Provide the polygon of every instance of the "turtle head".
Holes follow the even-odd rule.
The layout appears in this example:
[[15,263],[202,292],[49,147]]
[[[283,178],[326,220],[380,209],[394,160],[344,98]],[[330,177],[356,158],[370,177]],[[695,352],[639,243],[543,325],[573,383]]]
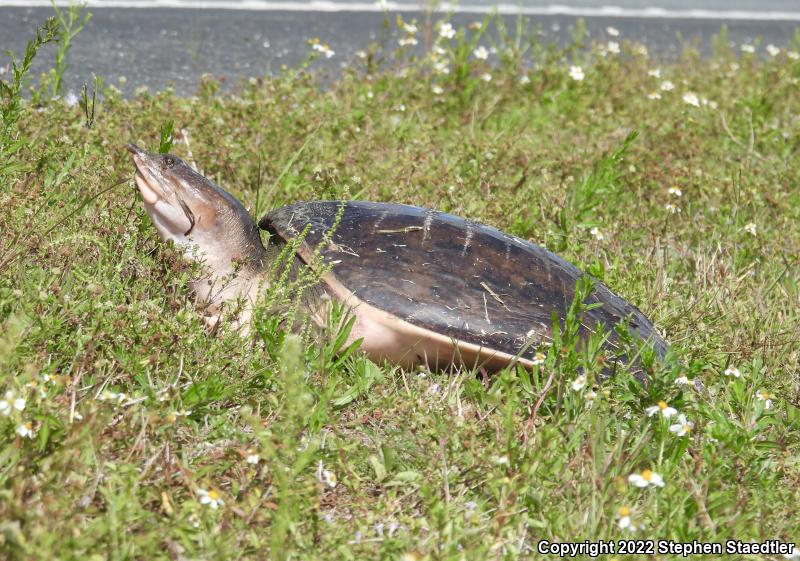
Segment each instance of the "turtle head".
[[134,144],[128,144],[127,148],[132,154],[136,166],[135,181],[143,200],[145,209],[153,222],[160,236],[165,242],[171,240],[189,257],[202,261],[212,276],[227,275],[234,271],[238,262],[259,270],[265,252],[256,224],[242,204],[230,194],[196,171],[178,157],[170,154],[149,153]]

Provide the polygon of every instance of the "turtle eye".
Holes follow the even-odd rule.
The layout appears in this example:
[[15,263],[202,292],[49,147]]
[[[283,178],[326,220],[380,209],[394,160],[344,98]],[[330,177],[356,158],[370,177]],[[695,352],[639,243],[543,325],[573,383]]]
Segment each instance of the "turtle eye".
[[164,160],[165,163],[168,168],[173,168],[175,162],[174,158],[167,156]]

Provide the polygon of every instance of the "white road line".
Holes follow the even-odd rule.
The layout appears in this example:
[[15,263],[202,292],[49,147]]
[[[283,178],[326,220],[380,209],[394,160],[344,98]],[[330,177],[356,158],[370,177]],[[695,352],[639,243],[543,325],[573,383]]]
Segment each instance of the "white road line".
[[[590,7],[569,6],[556,4],[543,6],[523,6],[507,3],[491,5],[462,4],[458,5],[443,3],[439,9],[440,13],[482,14],[493,13],[508,15],[524,15],[633,18],[654,19],[800,22],[800,12],[786,11],[713,10],[707,9],[673,9],[657,7],[625,8],[614,6]],[[391,12],[424,12],[424,5],[410,3],[386,2],[384,6],[369,2],[340,3],[326,0],[312,0],[308,2],[286,1],[230,0],[87,0],[88,8],[142,8],[206,9],[260,11],[343,12],[381,12],[385,9]],[[0,0],[0,7],[51,7],[51,0]],[[69,0],[55,0],[58,6],[69,6]]]

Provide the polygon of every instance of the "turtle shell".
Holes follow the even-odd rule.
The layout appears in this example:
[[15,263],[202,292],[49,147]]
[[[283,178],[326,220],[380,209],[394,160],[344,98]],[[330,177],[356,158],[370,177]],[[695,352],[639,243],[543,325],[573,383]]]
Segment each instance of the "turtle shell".
[[[319,251],[326,262],[333,263],[332,276],[360,300],[420,328],[463,342],[530,360],[540,345],[552,340],[552,313],[564,318],[573,298],[576,282],[584,273],[563,259],[541,247],[481,224],[441,212],[409,205],[353,201],[301,202],[274,210],[262,217],[259,224],[261,228],[287,241],[298,236],[308,227],[305,239],[298,250],[299,257],[308,263],[313,249]],[[602,303],[600,307],[587,311],[581,319],[583,336],[598,323],[611,331],[622,320],[627,319],[632,333],[651,342],[661,356],[667,347],[649,320],[635,307],[612,292],[598,281],[585,303]],[[612,331],[608,344],[615,347],[616,333]]]

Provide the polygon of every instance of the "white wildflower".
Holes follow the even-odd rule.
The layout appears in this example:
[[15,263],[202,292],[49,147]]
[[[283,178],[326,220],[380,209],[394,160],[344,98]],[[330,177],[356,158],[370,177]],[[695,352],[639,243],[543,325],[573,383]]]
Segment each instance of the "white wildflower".
[[677,378],[674,382],[674,384],[679,386],[684,385],[689,385],[690,381],[686,375],[681,375],[681,376]]
[[744,231],[754,236],[757,234],[757,227],[755,223],[751,222],[744,226]]
[[534,355],[534,359],[532,360],[532,364],[535,365],[543,365],[546,359],[546,355],[540,352],[538,352]]
[[644,488],[649,486],[664,487],[665,484],[663,478],[658,474],[648,469],[647,469],[639,473],[631,474],[628,479],[629,482],[637,487]]
[[615,28],[611,26],[610,26],[606,28],[606,30],[607,34],[613,37],[616,37],[620,35],[619,31]]
[[120,405],[129,398],[125,393],[121,392],[117,393],[109,390],[104,390],[97,399],[103,401],[107,401]]
[[770,409],[772,405],[772,396],[767,391],[762,389],[757,392],[756,396],[759,402],[763,402],[765,409]]
[[519,78],[519,84],[522,85],[526,85],[530,83],[530,78],[526,73]]
[[700,101],[697,95],[692,92],[687,92],[683,94],[682,98],[685,103],[692,105],[696,107],[700,107]]
[[334,57],[335,53],[328,44],[323,44],[318,42],[313,44],[312,48],[317,51],[323,54],[327,58]]
[[648,407],[646,410],[647,415],[650,417],[659,413],[665,418],[669,418],[676,414],[677,414],[677,410],[669,406],[666,402],[662,400],[655,405]]
[[732,376],[736,378],[738,378],[742,375],[739,369],[735,367],[728,367],[723,373],[723,375],[728,376]]
[[182,409],[180,410],[173,411],[166,415],[166,419],[168,423],[173,424],[177,422],[180,417],[187,417],[191,415],[191,410]]
[[672,214],[680,213],[681,211],[680,207],[679,207],[672,203],[666,203],[664,207],[666,210]]
[[599,229],[599,228],[595,226],[590,229],[590,233],[596,240],[601,241],[605,238],[603,234]]
[[663,91],[672,91],[675,87],[674,83],[669,80],[664,80],[660,85],[660,89]]
[[214,510],[225,504],[220,491],[216,489],[207,490],[203,489],[198,489],[197,494],[200,498],[200,503],[208,506]]
[[775,57],[780,54],[781,51],[782,50],[773,44],[769,44],[766,46],[766,50],[770,56]]
[[570,66],[569,75],[573,80],[578,81],[582,81],[585,77],[583,69],[579,66],[573,66]]
[[403,47],[408,46],[414,46],[418,44],[418,40],[414,37],[413,36],[409,36],[409,37],[402,38],[398,40],[399,45]]
[[324,468],[323,462],[321,460],[318,465],[317,473],[317,477],[318,481],[327,487],[332,489],[336,487],[337,483],[337,479],[334,473]]
[[402,27],[409,35],[413,35],[417,33],[418,29],[416,25],[407,23],[403,23]]
[[4,399],[0,400],[0,413],[7,417],[11,412],[15,405],[16,400],[14,392],[9,389],[5,394]]
[[446,23],[442,23],[439,29],[439,35],[443,38],[447,39],[451,39],[455,36],[456,32],[453,26],[448,22],[444,22]]
[[631,518],[631,512],[630,508],[626,506],[619,507],[618,513],[619,517],[618,526],[621,529],[626,529],[630,531],[634,531],[637,529],[635,525],[633,525]]
[[585,375],[579,375],[571,384],[573,391],[579,391],[585,386],[587,381]]
[[447,61],[436,61],[433,66],[434,72],[438,74],[449,74],[450,70]]
[[647,95],[648,99],[654,100],[658,100],[661,99],[661,96],[659,92],[655,91],[651,92]]
[[488,73],[485,73],[480,76],[480,79],[485,82],[491,82],[492,80],[492,75]]
[[40,397],[40,398],[44,399],[47,395],[46,391],[43,384],[38,381],[32,381],[25,384],[25,387],[32,390],[37,391]]
[[675,434],[680,437],[686,435],[691,432],[694,426],[694,423],[688,420],[685,415],[681,414],[678,417],[677,423],[670,425],[669,430]]
[[659,79],[661,76],[661,72],[660,68],[658,68],[654,69],[648,70],[648,76],[653,77]]
[[444,91],[442,87],[438,85],[435,84],[431,86],[431,91],[436,95],[440,95],[444,93]]
[[614,41],[609,41],[607,44],[607,48],[609,53],[614,54],[619,54],[620,52],[620,46],[618,42]]
[[751,44],[745,44],[741,45],[741,50],[746,53],[751,54],[755,53],[755,47]]
[[787,51],[786,55],[787,55],[788,58],[792,60],[796,60],[800,59],[800,54],[796,51]]
[[15,431],[20,437],[25,438],[31,438],[34,433],[31,422],[29,422],[20,424],[16,427]]
[[482,46],[480,46],[473,51],[473,55],[478,59],[483,60],[487,60],[488,58],[489,53],[487,49]]
[[680,197],[682,196],[682,191],[680,188],[673,186],[668,189],[668,194],[673,196]]

